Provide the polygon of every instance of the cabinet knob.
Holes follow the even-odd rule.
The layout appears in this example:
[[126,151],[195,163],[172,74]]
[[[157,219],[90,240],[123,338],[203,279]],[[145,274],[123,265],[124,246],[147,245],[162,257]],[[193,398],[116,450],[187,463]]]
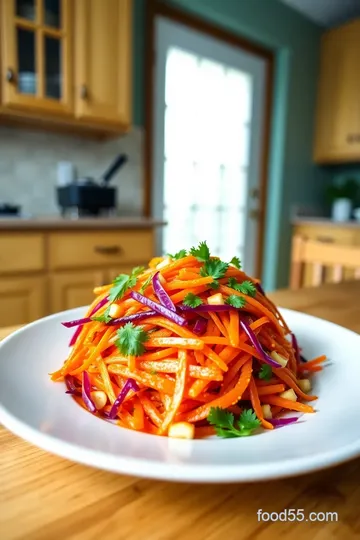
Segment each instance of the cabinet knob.
[[85,100],[88,99],[88,90],[86,85],[84,84],[82,84],[80,90],[80,95],[81,99]]
[[8,68],[6,72],[6,80],[11,83],[14,83],[15,81],[15,74],[13,69],[9,68]]
[[119,254],[123,251],[121,247],[116,245],[110,246],[105,246],[99,245],[94,247],[94,251],[97,253],[104,255],[114,255]]

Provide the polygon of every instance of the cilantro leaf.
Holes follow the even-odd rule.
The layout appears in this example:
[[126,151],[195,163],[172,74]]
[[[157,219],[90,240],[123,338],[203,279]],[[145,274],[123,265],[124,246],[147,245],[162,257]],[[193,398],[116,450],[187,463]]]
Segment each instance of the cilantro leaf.
[[255,286],[251,281],[247,280],[246,280],[239,284],[239,286],[238,291],[253,297],[256,295],[257,290]]
[[235,278],[229,278],[228,285],[228,286],[241,293],[247,295],[254,297],[256,294],[257,290],[255,286],[250,280],[246,280],[240,283],[237,282]]
[[238,421],[238,425],[239,429],[244,433],[247,432],[248,435],[260,425],[260,422],[255,413],[252,409],[245,409],[241,414],[239,419]]
[[178,260],[185,257],[187,254],[186,250],[184,248],[173,255],[168,253],[167,256],[175,260]]
[[185,305],[192,308],[195,308],[199,306],[203,303],[200,297],[190,292],[185,297],[183,302],[184,304]]
[[136,266],[138,267],[134,267],[132,271],[131,276],[136,277],[142,273],[144,272],[145,268],[144,266]]
[[239,258],[235,256],[231,259],[230,264],[234,266],[238,269],[241,269],[241,262]]
[[190,249],[190,254],[197,258],[199,262],[204,262],[209,261],[210,256],[210,252],[206,242],[200,242],[198,247],[197,248],[193,247]]
[[219,289],[220,285],[218,281],[214,281],[208,285],[210,286],[210,287],[215,290]]
[[103,314],[96,316],[92,316],[91,319],[95,321],[105,323],[105,324],[109,323],[112,319],[109,314],[110,308],[111,306],[109,305]]
[[144,271],[144,267],[135,267],[132,271],[130,276],[126,274],[121,274],[116,277],[113,282],[113,286],[109,293],[109,301],[113,302],[122,298],[128,289],[133,287],[136,285],[137,277],[140,274]]
[[239,309],[244,308],[244,307],[246,304],[246,300],[242,297],[235,295],[230,295],[225,301],[225,303]]
[[264,380],[268,381],[271,379],[272,375],[272,369],[270,365],[266,364],[262,364],[261,368],[259,372],[259,378]]
[[208,422],[215,427],[216,434],[220,437],[227,438],[247,436],[251,435],[254,430],[260,425],[260,423],[252,409],[244,410],[235,424],[235,419],[233,414],[224,409],[217,407],[212,407],[207,418]]
[[153,276],[151,273],[148,278],[146,280],[142,285],[139,291],[142,294],[144,294],[144,292],[149,285],[151,284]]
[[148,341],[149,337],[147,332],[143,330],[142,326],[136,326],[132,323],[127,323],[121,328],[117,331],[117,336],[118,338],[115,343],[121,354],[125,356],[139,356],[143,354],[145,350],[144,344]]
[[216,259],[212,259],[205,262],[204,266],[200,270],[200,274],[204,277],[210,276],[214,278],[214,280],[222,278],[225,274],[228,269],[229,265],[228,263],[225,263],[220,260]]
[[228,287],[232,288],[236,290],[238,290],[235,288],[239,285],[237,281],[234,277],[230,277],[228,281]]

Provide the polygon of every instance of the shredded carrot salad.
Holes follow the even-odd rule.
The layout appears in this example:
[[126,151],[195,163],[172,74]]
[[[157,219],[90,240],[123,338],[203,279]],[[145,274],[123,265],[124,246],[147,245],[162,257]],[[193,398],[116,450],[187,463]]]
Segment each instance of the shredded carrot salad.
[[147,269],[138,267],[129,275],[121,274],[111,284],[94,289],[95,298],[85,317],[75,321],[63,322],[64,327],[76,328],[70,342],[71,350],[62,367],[50,376],[53,381],[65,383],[70,397],[91,413],[126,428],[153,434],[184,438],[212,436],[233,437],[252,435],[259,427],[268,430],[295,422],[300,416],[283,416],[287,412],[314,413],[314,408],[309,404],[318,397],[311,394],[311,376],[322,369],[325,355],[306,362],[301,355],[297,341],[278,310],[264,292],[259,281],[242,272],[240,260],[236,256],[228,263],[210,255],[208,245],[202,241],[197,248],[151,260]]

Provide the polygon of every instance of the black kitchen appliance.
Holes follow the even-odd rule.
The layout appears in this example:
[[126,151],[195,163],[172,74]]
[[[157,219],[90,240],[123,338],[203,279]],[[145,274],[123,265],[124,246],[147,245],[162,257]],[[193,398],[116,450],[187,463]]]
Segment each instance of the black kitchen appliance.
[[115,174],[127,161],[127,156],[124,154],[120,154],[105,172],[98,182],[91,178],[80,178],[75,182],[61,187],[57,187],[57,202],[61,209],[61,213],[63,217],[69,216],[72,217],[111,216],[114,212],[116,207],[117,193],[117,188],[108,186],[111,179]]
[[6,203],[0,203],[0,217],[9,217],[7,216],[15,217],[19,217],[20,215],[20,210],[21,210],[20,206],[15,205]]

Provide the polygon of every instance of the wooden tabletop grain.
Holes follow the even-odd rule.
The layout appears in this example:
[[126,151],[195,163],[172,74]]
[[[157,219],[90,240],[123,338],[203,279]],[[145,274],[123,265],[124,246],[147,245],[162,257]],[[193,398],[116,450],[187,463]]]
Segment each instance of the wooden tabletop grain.
[[[314,474],[278,481],[233,485],[194,485],[162,482],[117,475],[82,466],[44,452],[18,438],[0,426],[0,540],[58,540],[270,540],[274,539],[345,540],[360,538],[360,459]],[[360,282],[329,286],[295,292],[281,291],[271,295],[278,305],[298,310],[327,319],[360,333]],[[258,520],[258,510],[269,513],[287,511],[287,521]],[[6,337],[12,329],[1,329],[0,338]]]

